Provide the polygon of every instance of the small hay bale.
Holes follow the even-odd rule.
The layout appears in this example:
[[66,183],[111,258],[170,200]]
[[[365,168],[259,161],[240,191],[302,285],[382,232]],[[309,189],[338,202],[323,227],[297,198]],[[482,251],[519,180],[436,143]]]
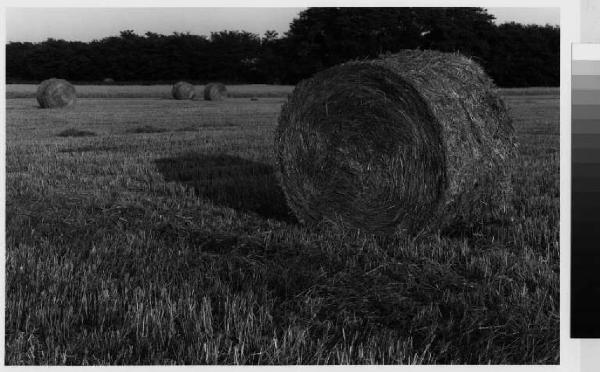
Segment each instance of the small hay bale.
[[461,55],[427,51],[406,50],[397,54],[385,56],[375,60],[349,62],[326,70],[299,84],[282,108],[275,138],[275,152],[280,181],[290,207],[300,221],[309,224],[325,221],[378,234],[387,234],[400,231],[412,234],[466,224],[470,226],[507,209],[511,192],[510,176],[513,160],[517,153],[512,121],[491,80],[477,63]]
[[224,84],[216,82],[218,83],[210,83],[205,86],[204,91],[204,99],[214,101],[222,100],[228,96],[227,90]]
[[172,90],[172,95],[174,99],[181,100],[190,100],[194,98],[196,93],[195,92],[195,88],[192,84],[185,82],[181,81],[173,85]]
[[103,83],[106,84],[111,84],[115,82],[114,79],[110,78],[105,78],[104,80],[103,78]]
[[38,87],[36,97],[41,108],[57,108],[69,106],[75,103],[76,97],[76,91],[73,85],[72,85],[67,81],[62,79],[53,78],[43,81]]

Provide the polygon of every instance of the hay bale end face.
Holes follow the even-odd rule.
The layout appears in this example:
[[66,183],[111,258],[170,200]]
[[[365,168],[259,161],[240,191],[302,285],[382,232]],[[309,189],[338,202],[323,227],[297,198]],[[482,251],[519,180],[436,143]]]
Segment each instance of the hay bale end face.
[[172,90],[172,95],[174,99],[181,100],[190,100],[194,98],[196,93],[195,92],[195,88],[192,84],[185,82],[181,81],[173,85]]
[[373,233],[390,233],[401,231],[413,234],[432,229],[442,229],[455,224],[471,225],[494,213],[506,210],[511,193],[510,174],[516,151],[516,144],[511,120],[492,82],[475,62],[457,54],[408,50],[374,60],[350,62],[328,69],[299,84],[282,109],[275,138],[275,148],[279,177],[290,207],[301,222],[310,224],[327,221]]
[[221,83],[210,83],[205,86],[204,91],[204,99],[214,101],[222,100],[228,96],[228,93],[225,85]]
[[76,97],[76,91],[73,85],[71,85],[67,80],[53,78],[43,81],[38,87],[36,97],[41,108],[57,108],[69,106],[75,103]]

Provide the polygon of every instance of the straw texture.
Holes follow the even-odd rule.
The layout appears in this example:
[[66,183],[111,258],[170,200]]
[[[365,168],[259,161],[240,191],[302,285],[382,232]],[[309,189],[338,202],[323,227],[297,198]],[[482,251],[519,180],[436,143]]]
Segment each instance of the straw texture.
[[508,212],[511,192],[510,175],[517,152],[512,123],[504,104],[497,94],[495,86],[477,63],[461,55],[427,51],[406,50],[397,54],[384,56],[375,60],[350,62],[328,69],[299,84],[281,111],[275,141],[275,150],[279,177],[290,207],[302,223],[313,224],[325,221],[375,233],[407,232],[411,234],[461,225],[473,225]]
[[227,97],[228,93],[225,85],[217,82],[218,83],[210,83],[205,86],[204,93],[204,100],[210,100],[215,101],[222,100]]
[[195,96],[195,88],[192,84],[185,82],[181,81],[173,85],[172,90],[172,95],[174,99],[181,100],[192,100]]
[[59,108],[69,106],[74,104],[76,100],[76,91],[73,85],[62,79],[51,78],[42,82],[38,87],[36,95],[37,101],[41,108]]

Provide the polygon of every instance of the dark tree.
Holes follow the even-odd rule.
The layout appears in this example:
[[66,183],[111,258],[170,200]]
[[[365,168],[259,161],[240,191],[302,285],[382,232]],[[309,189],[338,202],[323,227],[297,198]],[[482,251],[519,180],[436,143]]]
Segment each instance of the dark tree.
[[497,26],[493,23],[494,18],[482,8],[310,8],[300,13],[291,23],[289,31],[283,37],[271,30],[261,36],[243,31],[223,31],[211,33],[210,37],[181,33],[162,35],[150,32],[140,36],[131,30],[124,30],[120,34],[87,43],[50,39],[40,43],[9,43],[6,48],[6,72],[8,81],[39,81],[52,77],[57,77],[82,82],[100,81],[109,77],[121,82],[170,82],[185,80],[197,82],[220,81],[227,83],[295,83],[327,67],[353,59],[372,58],[384,53],[416,48],[458,52],[478,60],[499,86],[557,86],[559,82],[560,31],[558,27],[515,24],[511,23]]
[[291,64],[286,81],[293,81],[309,76],[322,69],[355,58],[371,58],[386,52],[396,52],[402,49],[424,48],[445,51],[457,51],[484,59],[490,54],[489,36],[495,32],[494,18],[481,8],[311,8],[302,12],[292,23],[286,36],[287,58]]

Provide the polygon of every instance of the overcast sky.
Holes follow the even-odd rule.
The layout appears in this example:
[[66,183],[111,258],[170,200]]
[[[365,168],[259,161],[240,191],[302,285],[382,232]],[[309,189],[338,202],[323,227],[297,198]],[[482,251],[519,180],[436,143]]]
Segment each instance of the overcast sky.
[[[39,42],[50,38],[70,40],[88,41],[116,35],[123,30],[129,29],[139,34],[143,34],[148,31],[161,34],[170,34],[174,32],[189,32],[193,34],[209,35],[211,31],[230,30],[244,30],[262,35],[267,30],[276,30],[281,34],[287,31],[290,23],[303,8],[8,8],[6,15],[7,22],[6,33],[7,41],[22,41]],[[514,21],[521,23],[550,24],[559,25],[559,8],[488,8],[488,12],[497,17],[497,23]]]

